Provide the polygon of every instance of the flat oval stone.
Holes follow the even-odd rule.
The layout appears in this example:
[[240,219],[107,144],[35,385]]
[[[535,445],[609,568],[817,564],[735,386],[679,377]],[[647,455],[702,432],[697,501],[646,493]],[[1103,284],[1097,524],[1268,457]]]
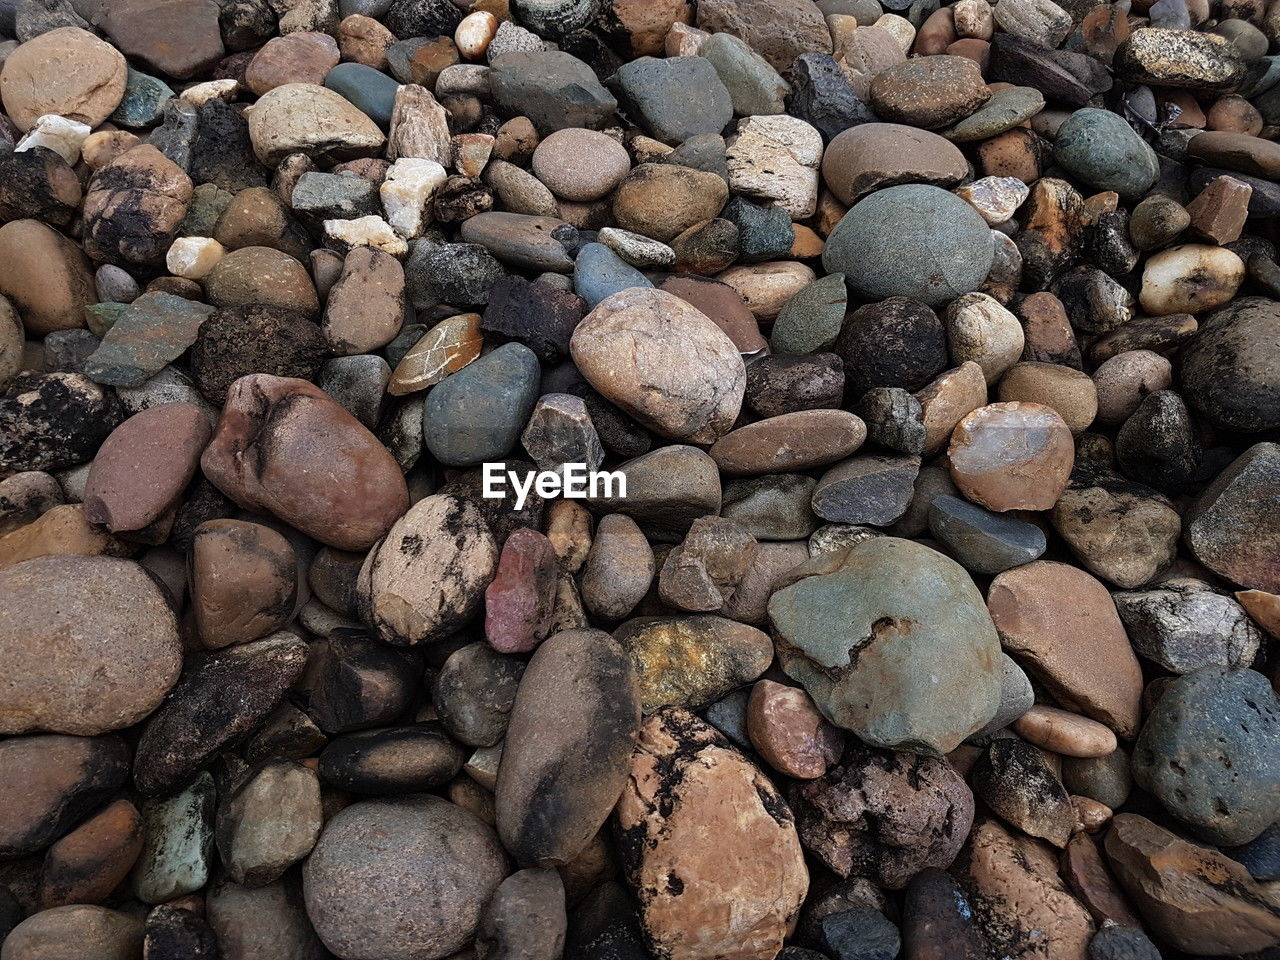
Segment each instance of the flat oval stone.
[[397,91],[400,85],[396,80],[379,70],[363,64],[349,62],[334,65],[323,78],[324,86],[340,94],[385,131],[389,127]]
[[507,849],[523,864],[549,866],[568,864],[586,848],[610,814],[627,778],[627,766],[640,724],[640,693],[631,659],[619,644],[602,631],[585,629],[559,632],[539,646],[523,676],[510,717],[495,793],[497,828]]
[[840,202],[849,205],[874,190],[907,182],[931,184],[942,187],[952,187],[968,175],[968,164],[960,150],[939,135],[906,125],[885,123],[863,123],[840,132],[827,146],[822,159],[822,175],[828,187]]
[[936,55],[913,58],[878,73],[871,82],[870,95],[872,105],[878,114],[888,120],[930,129],[943,127],[971,114],[991,97],[979,67],[973,60],[958,56]]
[[1152,186],[1160,171],[1154,151],[1119,114],[1094,108],[1084,108],[1074,112],[1060,127],[1054,143],[1054,159],[1077,178],[1098,190],[1113,190],[1126,200],[1137,200]]
[[319,161],[347,160],[377,154],[386,139],[374,122],[339,93],[316,84],[290,83],[272,89],[257,101],[249,119],[248,128],[254,151],[261,162],[275,168],[288,154],[301,152]]
[[584,129],[565,129],[551,134],[539,143],[532,157],[532,172],[557,196],[576,202],[588,202],[600,199],[610,193],[631,169],[630,156],[622,145],[606,134]]
[[183,662],[175,617],[159,588],[140,566],[125,559],[67,555],[32,558],[0,571],[0,659],[8,665],[7,695],[0,707],[0,733],[15,734],[40,730],[93,736],[132,725],[153,712],[176,682]]
[[945,138],[953,142],[970,142],[988,139],[1022,124],[1044,110],[1045,102],[1043,94],[1033,87],[1015,86],[998,90],[976,111],[945,131]]
[[947,454],[952,478],[966,497],[993,511],[1051,509],[1065,489],[1074,464],[1075,450],[1070,430],[1055,411],[1039,404],[1026,402],[1006,402],[980,407],[964,417],[954,430]]
[[721,479],[715,462],[701,449],[686,445],[668,445],[623,463],[617,468],[627,479],[627,497],[602,494],[588,499],[589,505],[602,512],[619,512],[631,517],[655,540],[679,540],[697,518],[710,514],[718,514],[721,506]]
[[830,464],[853,454],[866,439],[866,426],[857,415],[840,410],[809,410],[785,414],[739,428],[725,435],[710,448],[710,455],[725,474],[738,476],[771,473],[798,472]]
[[15,48],[6,59],[4,75],[0,80],[0,92],[6,112],[21,133],[29,130],[41,115],[54,114],[96,127],[106,120],[119,104],[126,90],[127,67],[123,54],[85,29],[73,26],[61,26],[42,33]]
[[142,920],[128,914],[98,906],[78,904],[57,907],[35,913],[14,927],[5,939],[7,960],[67,960],[85,955],[87,950],[102,960],[127,960],[141,955],[145,930]]
[[1093,758],[1106,756],[1118,748],[1115,734],[1105,725],[1073,713],[1044,705],[1034,705],[1013,722],[1013,729],[1027,741],[1059,755],[1080,758]]
[[576,233],[564,221],[551,217],[528,216],[520,213],[502,212],[482,212],[463,221],[460,234],[463,241],[482,245],[500,261],[516,268],[541,272],[549,271],[568,272],[574,268],[574,259],[558,237],[566,235],[576,240]]
[[737,347],[717,325],[681,298],[657,289],[627,289],[606,298],[576,326],[569,347],[579,371],[600,393],[648,427],[671,439],[694,443],[711,443],[730,429],[739,412],[745,390],[745,367]]
[[214,649],[252,641],[283,628],[294,613],[298,591],[298,564],[294,549],[284,535],[261,523],[232,519],[213,519],[199,525],[192,535],[188,555],[188,582],[192,613],[200,640],[206,647]]
[[514,448],[534,408],[539,384],[539,365],[536,355],[521,343],[508,343],[481,357],[444,380],[428,394],[423,413],[424,440],[433,455],[443,464],[456,467],[471,466],[487,461],[501,460]]
[[929,508],[929,525],[933,534],[946,544],[965,567],[972,571],[990,575],[1038,559],[1045,551],[1047,544],[1044,532],[1035,524],[989,512],[975,505],[951,496],[942,496],[932,499]]

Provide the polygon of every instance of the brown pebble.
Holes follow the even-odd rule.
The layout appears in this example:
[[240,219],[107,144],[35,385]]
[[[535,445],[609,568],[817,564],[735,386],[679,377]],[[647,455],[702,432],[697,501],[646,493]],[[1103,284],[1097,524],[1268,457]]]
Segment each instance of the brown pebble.
[[962,419],[953,433],[947,455],[953,480],[966,497],[996,512],[1012,510],[1046,510],[1052,508],[1066,487],[1074,462],[1074,444],[1069,427],[1055,411],[1038,403],[1009,402],[991,404],[974,410]]
[[1045,749],[1061,755],[1082,758],[1102,757],[1113,752],[1118,745],[1114,732],[1104,725],[1080,715],[1045,705],[1034,705],[1013,723],[1013,729],[1026,740]]
[[842,754],[846,734],[827,721],[804,690],[765,679],[757,682],[752,689],[747,708],[747,729],[753,746],[772,767],[784,775],[800,779],[813,779],[823,776]]

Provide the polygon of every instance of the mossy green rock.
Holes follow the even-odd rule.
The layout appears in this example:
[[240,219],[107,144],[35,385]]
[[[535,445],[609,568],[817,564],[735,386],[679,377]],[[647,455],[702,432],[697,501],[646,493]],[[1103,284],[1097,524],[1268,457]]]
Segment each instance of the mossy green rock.
[[1127,201],[1137,200],[1152,186],[1159,174],[1159,167],[1155,151],[1146,144],[1122,117],[1109,111],[1095,108],[1082,108],[1074,112],[1060,127],[1054,146],[1054,160],[1077,178],[1098,190],[1113,190]]
[[1002,674],[999,639],[980,592],[960,564],[925,546],[901,538],[881,537],[861,542],[846,552],[819,556],[789,576],[807,575],[774,593],[767,605],[780,663],[785,673],[802,684],[828,720],[855,733],[862,740],[875,746],[944,755],[993,718],[999,704]]

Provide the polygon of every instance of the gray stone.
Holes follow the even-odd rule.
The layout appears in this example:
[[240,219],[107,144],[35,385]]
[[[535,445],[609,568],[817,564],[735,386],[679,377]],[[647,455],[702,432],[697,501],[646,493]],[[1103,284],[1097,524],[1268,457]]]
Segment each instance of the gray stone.
[[923,454],[926,436],[922,407],[916,396],[899,386],[882,386],[869,389],[854,406],[854,410],[866,423],[868,440],[897,452],[917,456]]
[[668,445],[628,461],[616,467],[626,478],[626,497],[598,495],[587,500],[592,508],[604,513],[617,512],[631,516],[652,539],[666,542],[679,541],[695,519],[708,515],[718,515],[721,508],[721,481],[716,463],[700,448],[684,445]]
[[968,738],[967,742],[981,745],[986,743],[992,735],[1006,728],[1030,709],[1035,704],[1035,692],[1028,676],[1012,658],[1002,652],[1000,656],[1001,674],[1001,685],[999,703],[996,713],[979,731]]
[[476,642],[462,647],[451,654],[440,669],[432,689],[432,702],[444,727],[462,743],[475,747],[493,746],[501,742],[507,728],[509,716],[526,663],[518,657],[497,653],[488,643]]
[[847,294],[843,274],[833,273],[812,282],[788,299],[776,319],[769,338],[774,353],[801,355],[827,350],[834,344],[843,324],[847,305]]
[[130,129],[138,129],[160,122],[166,102],[174,95],[174,91],[160,79],[143,73],[129,67],[124,97],[109,119],[119,126]]
[[443,303],[458,307],[487,304],[491,289],[506,275],[503,267],[482,245],[467,243],[440,243],[423,239],[414,244],[412,252],[405,264],[406,292],[411,303],[417,310],[426,310]]
[[338,64],[329,71],[323,85],[340,94],[385,131],[389,129],[395,98],[399,85],[396,80],[379,70],[361,63],[348,62]]
[[812,511],[811,501],[816,481],[811,477],[801,474],[774,474],[733,480],[724,487],[722,516],[737,523],[751,536],[758,540],[785,541],[806,539],[821,523]]
[[472,466],[488,461],[501,460],[513,449],[530,416],[537,398],[539,379],[539,366],[536,355],[522,344],[508,343],[483,356],[447,378],[428,394],[424,408],[424,437],[427,447],[442,464],[455,467]]
[[1078,179],[1100,191],[1113,190],[1124,200],[1136,200],[1150,188],[1159,175],[1159,164],[1154,150],[1144,142],[1122,117],[1109,111],[1093,108],[1083,108],[1075,112],[1060,126],[1054,145],[1054,160]]
[[1113,599],[1134,648],[1141,655],[1173,673],[1183,674],[1208,666],[1243,668],[1252,665],[1263,636],[1240,605],[1232,598],[1216,591],[1206,582],[1190,578],[1177,578],[1162,582],[1155,588],[1143,591],[1113,593]]
[[216,309],[212,306],[169,294],[156,292],[143,294],[122,310],[98,348],[85,364],[85,374],[96,382],[113,386],[138,387],[194,344],[201,325]]
[[1192,406],[1215,426],[1231,431],[1255,433],[1280,427],[1280,340],[1274,334],[1280,322],[1280,302],[1262,297],[1243,297],[1212,313],[1200,323],[1198,333],[1181,351],[1179,364],[1181,391]]
[[[804,53],[796,58],[790,70],[791,89],[787,102],[787,112],[807,122],[818,130],[826,143],[848,127],[877,120],[875,114],[856,94],[847,76],[833,57],[824,53]],[[871,5],[880,14],[879,5],[872,0]]]
[[1133,773],[1138,784],[1156,796],[1171,814],[1206,841],[1218,845],[1239,845],[1251,841],[1280,817],[1280,703],[1265,676],[1254,671],[1207,667],[1171,680],[1149,715],[1133,750]]
[[143,845],[132,875],[133,894],[144,903],[157,904],[200,890],[209,880],[213,847],[216,791],[212,775],[202,771],[187,788],[171,796],[146,802],[141,808]]
[[911,184],[885,188],[862,199],[849,210],[828,237],[822,263],[829,272],[844,274],[853,292],[864,300],[880,300],[896,296],[910,297],[935,307],[979,288],[987,277],[995,252],[990,229],[970,205],[953,193],[928,185]]
[[1195,557],[1212,571],[1247,588],[1280,593],[1280,515],[1275,508],[1275,491],[1280,488],[1280,444],[1258,443],[1246,450],[1215,479],[1184,518],[1185,538]]
[[528,117],[543,135],[569,127],[603,128],[613,122],[617,106],[616,100],[599,82],[590,68],[580,60],[563,51],[512,51],[492,58],[490,78],[492,95],[498,108],[510,115]]
[[547,394],[539,398],[521,438],[524,447],[542,470],[555,470],[566,464],[584,464],[588,470],[598,470],[604,458],[604,451],[584,402],[578,397],[567,394]]
[[734,197],[725,206],[720,216],[737,226],[739,239],[738,245],[740,262],[748,263],[786,259],[795,241],[795,236],[790,215],[782,206],[762,206],[740,197]]
[[702,57],[677,57],[665,58],[643,57],[624,64],[615,74],[611,81],[632,117],[654,137],[664,142],[675,144],[697,135],[720,134],[733,117],[734,110],[730,94],[710,61]]
[[319,384],[324,391],[370,430],[374,430],[379,422],[386,390],[392,371],[386,360],[370,353],[335,358],[326,361],[321,369]]
[[1071,794],[1089,797],[1114,809],[1122,807],[1131,792],[1133,781],[1129,753],[1125,747],[1120,747],[1110,754],[1092,758],[1062,757],[1062,781]]
[[711,63],[730,96],[734,113],[740,116],[774,115],[786,112],[785,100],[790,91],[790,86],[766,60],[750,48],[744,41],[730,33],[715,33],[701,45],[698,53]]
[[815,488],[812,501],[814,512],[825,520],[887,527],[903,515],[912,497],[914,482],[920,468],[920,458],[916,456],[883,454],[863,454],[851,458],[833,466],[822,475]]
[[297,181],[290,196],[290,204],[295,214],[314,231],[320,232],[324,221],[332,219],[353,219],[361,217],[381,215],[382,209],[377,186],[364,177],[316,172],[305,172]]
[[1015,86],[997,91],[975,112],[944,132],[945,137],[954,142],[971,142],[990,138],[1018,126],[1038,114],[1045,106],[1044,96],[1035,88]]
[[621,290],[637,287],[652,287],[653,285],[642,273],[620,258],[613,250],[601,243],[588,243],[579,251],[574,268],[574,290],[592,309],[609,296]]
[[931,532],[948,546],[957,559],[969,570],[989,576],[1040,558],[1048,545],[1044,532],[1035,524],[986,510],[976,505],[952,496],[942,496],[934,499],[929,507],[929,524]]
[[475,942],[475,952],[478,960],[559,960],[563,953],[567,923],[564,885],[558,872],[552,869],[530,868],[518,871],[505,879],[495,892],[482,914]]
[[522,270],[568,272],[574,268],[572,252],[579,244],[577,230],[556,218],[495,211],[480,213],[465,220],[460,231],[461,240],[481,244],[503,263]]

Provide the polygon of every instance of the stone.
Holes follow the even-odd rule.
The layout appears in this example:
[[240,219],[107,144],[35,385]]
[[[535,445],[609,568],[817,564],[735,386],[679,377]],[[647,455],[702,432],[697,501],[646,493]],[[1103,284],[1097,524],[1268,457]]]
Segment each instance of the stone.
[[142,921],[128,914],[98,906],[80,904],[57,907],[36,913],[14,926],[5,939],[6,953],[15,960],[70,960],[90,949],[104,960],[122,960],[141,955],[144,932]]
[[118,404],[96,384],[79,374],[62,373],[42,374],[23,372],[13,378],[0,402],[0,471],[53,470],[74,466],[88,461],[120,418]]
[[[490,83],[495,104],[508,115],[526,117],[544,134],[571,127],[601,129],[612,122],[618,103],[600,83],[587,65],[566,52],[545,50],[514,50],[496,55],[490,46]],[[500,39],[501,27],[493,45]]]
[[1243,75],[1245,65],[1236,47],[1224,37],[1209,33],[1148,27],[1134,30],[1117,50],[1115,63],[1117,74],[1129,82],[1167,87],[1185,87],[1206,91],[1224,90],[1233,87]]
[[952,301],[944,312],[943,317],[951,358],[961,363],[972,361],[977,363],[982,369],[988,385],[995,383],[1021,357],[1025,344],[1023,329],[1015,316],[987,294],[975,292],[965,294]]
[[599,630],[571,630],[558,633],[538,647],[521,683],[511,715],[496,787],[497,825],[506,846],[523,865],[555,866],[570,862],[585,848],[607,818],[624,786],[627,757],[631,755],[640,724],[640,695],[631,661],[621,646]]
[[142,266],[152,265],[162,261],[186,214],[193,192],[192,181],[185,172],[150,144],[143,144],[126,151],[96,171],[86,190],[84,207],[86,252],[95,260]]
[[453,166],[452,143],[445,109],[426,88],[415,84],[405,84],[395,91],[389,119],[388,156],[392,161],[407,158],[428,159],[446,168]]
[[1077,178],[1099,190],[1114,190],[1127,200],[1133,200],[1143,195],[1155,181],[1159,171],[1154,152],[1118,114],[1093,108],[1076,110],[1060,128],[1054,143],[1054,159]]
[[[482,909],[507,872],[507,859],[491,828],[466,811],[436,796],[415,796],[365,800],[349,806],[329,820],[314,851],[302,868],[307,914],[327,948],[348,956],[375,955],[413,960],[440,960],[472,940],[479,923]],[[353,887],[352,877],[367,878]]]
[[321,329],[330,348],[341,355],[351,355],[369,352],[389,343],[400,330],[404,317],[405,285],[403,268],[393,257],[368,247],[356,247],[344,258],[341,275],[330,291],[326,302]]
[[447,177],[444,167],[434,160],[414,157],[401,157],[392,164],[378,189],[387,220],[399,235],[408,238],[419,237],[432,218],[433,197]]
[[6,113],[20,132],[28,132],[42,115],[55,114],[96,128],[115,111],[126,91],[127,64],[118,50],[79,26],[61,26],[21,43],[5,60],[5,75],[0,81],[0,94]]
[[540,142],[534,152],[532,162],[533,172],[557,197],[576,202],[590,202],[607,196],[630,171],[630,158],[624,148],[613,138],[595,131],[579,129],[566,129],[554,132]]
[[[1106,587],[1083,571],[1058,562],[1038,561],[1000,573],[992,582],[987,601],[1003,647],[1066,708],[1100,721],[1127,739],[1137,733],[1142,685],[1141,670]],[[1062,635],[1075,638],[1069,649],[1057,642]]]
[[864,305],[851,313],[833,349],[843,360],[848,397],[860,397],[869,390],[880,386],[901,387],[911,391],[923,387],[947,365],[947,354],[944,327],[935,313],[921,302],[904,297],[892,297],[884,301]]
[[451,466],[469,466],[500,459],[513,449],[532,411],[536,399],[538,368],[536,355],[522,344],[508,343],[475,361],[447,378],[428,395],[424,411],[424,441],[438,461]]
[[999,384],[998,395],[1001,402],[1017,401],[1037,403],[1055,410],[1074,435],[1078,435],[1090,426],[1096,417],[1098,407],[1097,390],[1092,380],[1082,372],[1061,364],[1025,361],[1015,364],[1006,371]]
[[0,728],[6,735],[45,730],[61,733],[95,735],[129,726],[154,711],[177,680],[182,660],[175,619],[157,586],[136,563],[118,558],[65,555],[30,559],[0,571],[5,629],[0,634],[0,645],[16,679],[0,717]]
[[[243,507],[265,509],[326,544],[342,549],[363,550],[373,545],[409,507],[407,490],[398,464],[369,431],[316,386],[305,381],[255,373],[232,383],[214,438],[201,457],[202,470],[213,484]],[[314,444],[317,434],[328,440],[321,448]]]
[[716,33],[703,42],[698,55],[709,60],[729,94],[735,114],[746,117],[782,114],[786,112],[785,100],[790,91],[790,86],[769,63],[740,38],[728,33]]
[[979,573],[991,575],[1038,559],[1046,550],[1046,539],[1043,531],[1034,524],[993,513],[954,497],[940,496],[932,501],[929,508],[929,524],[931,532],[948,547],[966,568]]
[[1149,928],[1159,937],[1179,949],[1201,954],[1221,955],[1267,949],[1280,939],[1280,912],[1244,868],[1217,851],[1185,841],[1138,814],[1123,813],[1116,816],[1104,842],[1108,864]]
[[9,299],[29,336],[40,337],[58,330],[82,328],[85,324],[83,308],[96,302],[93,277],[86,258],[78,246],[47,225],[25,218],[0,225],[0,254],[8,265],[0,278],[0,293]]
[[838,463],[826,471],[819,479],[812,496],[813,511],[823,519],[847,523],[887,526],[903,515],[911,499],[913,485],[920,469],[920,458],[913,455],[872,454],[859,455]]
[[213,822],[216,800],[216,789],[211,774],[202,771],[186,788],[161,798],[148,799],[141,806],[143,846],[131,878],[132,892],[137,899],[148,904],[157,904],[198,891],[208,883],[213,851]]
[[1029,188],[1017,178],[1007,177],[985,177],[959,188],[955,191],[973,206],[988,224],[995,226],[1009,221],[1029,195]]
[[1118,610],[1138,653],[1172,672],[1182,674],[1207,666],[1243,668],[1252,664],[1262,637],[1237,602],[1213,590],[1207,583],[1190,578],[1174,578],[1148,591],[1113,594]]
[[201,327],[215,311],[210,306],[166,293],[155,292],[144,294],[122,309],[119,317],[107,332],[100,345],[86,361],[85,372],[97,382],[120,387],[139,387],[186,351],[196,342]]
[[1007,33],[1000,33],[993,38],[990,51],[991,61],[987,74],[987,81],[1006,82],[1038,89],[1049,100],[1059,101],[1073,107],[1083,107],[1094,97],[1111,89],[1112,78],[1108,70],[1095,58],[1076,51],[1052,49]]
[[458,649],[445,661],[432,687],[432,701],[442,722],[451,735],[470,746],[493,746],[501,741],[507,729],[509,716],[526,664],[516,657],[497,653],[486,643],[472,643]]
[[214,519],[201,524],[195,531],[190,544],[188,583],[191,596],[191,607],[200,641],[206,648],[215,649],[253,641],[283,628],[293,614],[298,592],[297,556],[285,536],[261,524],[231,519]]
[[623,620],[645,596],[654,577],[655,563],[652,550],[640,529],[631,518],[621,514],[608,514],[599,521],[581,576],[581,590],[583,603],[592,614],[607,621]]
[[[994,511],[1051,509],[1066,487],[1074,461],[1074,446],[1069,428],[1055,411],[1040,404],[1024,402],[1006,402],[980,407],[963,417],[953,432],[947,453],[952,479],[968,499]],[[1019,439],[1016,449],[1008,445],[1008,438],[1015,434]]]
[[754,684],[747,709],[747,725],[752,745],[772,767],[787,776],[799,779],[815,779],[824,775],[830,767],[840,759],[844,745],[845,735],[825,720],[803,690],[764,679]]
[[389,727],[355,732],[332,740],[320,754],[318,773],[327,786],[359,794],[412,793],[441,786],[458,775],[465,761],[466,751],[435,726],[414,725]]
[[819,130],[825,142],[829,144],[843,131],[861,124],[874,121],[874,114],[858,95],[835,59],[826,53],[804,53],[795,59],[790,70],[790,89],[786,101],[787,112],[804,120]]
[[1001,10],[998,5],[994,12],[995,23],[1005,32],[1049,48],[1060,46],[1073,27],[1073,17],[1052,0],[1017,0]]
[[588,497],[587,504],[601,513],[614,512],[624,513],[643,526],[647,535],[658,541],[678,541],[697,517],[718,513],[721,505],[721,482],[715,462],[702,450],[688,445],[671,445],[658,448],[619,465],[617,469],[626,477],[627,497],[606,493]]
[[903,908],[902,941],[908,956],[916,960],[981,960],[985,952],[971,905],[966,894],[949,874],[935,868],[926,868],[915,875],[907,888]]
[[726,156],[730,187],[736,192],[774,204],[784,210],[794,220],[805,220],[815,212],[819,193],[819,166],[823,152],[821,136],[816,129],[797,117],[781,116],[750,116],[739,121],[736,134],[728,140]]
[[501,653],[522,653],[530,651],[547,636],[550,629],[558,567],[555,553],[546,537],[532,530],[524,529],[513,532],[503,546],[498,563],[496,575],[485,590],[485,637],[494,648]]
[[842,329],[847,303],[847,294],[843,277],[836,273],[814,281],[790,298],[777,316],[771,334],[771,346],[776,353],[802,355],[831,349]]
[[[995,634],[969,576],[956,563],[925,547],[895,538],[869,539],[828,560],[802,569],[804,577],[776,592],[768,604],[783,670],[803,684],[827,718],[870,743],[887,748],[908,747],[930,753],[945,753],[989,721],[997,709],[1000,686]],[[946,588],[944,593],[913,591],[909,584],[925,570]],[[939,684],[963,685],[964,698],[941,696]],[[846,631],[830,633],[827,623],[852,624],[853,642]],[[914,700],[910,692],[922,684],[932,691],[926,700]],[[875,702],[867,704],[864,691],[877,690]],[[942,657],[949,666],[941,676],[935,672]],[[864,574],[867,568],[881,571],[874,579]],[[815,617],[814,609],[831,611]]]
[[276,313],[288,313],[310,320],[319,315],[318,296],[312,279],[299,261],[281,251],[265,246],[250,246],[231,251],[219,261],[204,282],[208,299],[217,307],[274,308]]
[[321,162],[373,155],[383,147],[385,137],[374,122],[338,93],[313,83],[288,83],[271,90],[259,99],[249,119],[249,132],[255,154],[263,164],[274,168],[289,154],[301,152]]
[[404,355],[395,368],[387,390],[390,395],[399,396],[416,392],[437,384],[479,357],[483,343],[483,337],[480,329],[481,315],[472,313],[459,315],[443,320],[425,333]]
[[500,261],[514,267],[541,272],[549,271],[568,272],[573,268],[573,259],[567,247],[572,245],[577,236],[564,222],[554,218],[529,216],[516,213],[500,212],[481,212],[465,220],[459,235],[465,242],[478,243],[485,247]]
[[1044,95],[1033,87],[1015,86],[996,90],[984,104],[968,116],[944,131],[946,139],[955,142],[971,142],[989,139],[1019,127],[1042,111],[1045,105]]
[[[1279,705],[1263,676],[1252,671],[1208,666],[1172,680],[1151,712],[1135,745],[1133,764],[1135,781],[1157,796],[1167,809],[1196,834],[1217,845],[1239,845],[1255,838],[1280,815],[1274,808],[1274,781],[1280,774],[1272,760],[1270,744],[1276,736]],[[1231,771],[1229,778],[1220,773],[1224,768]]]
[[947,126],[971,114],[989,99],[990,95],[977,64],[965,57],[940,55],[915,58],[877,73],[870,85],[870,101],[879,116],[890,122],[931,129]]
[[1038,748],[1016,738],[999,738],[992,741],[973,766],[970,777],[975,794],[999,817],[1028,835],[1045,839],[1060,848],[1065,846],[1072,833],[1075,816],[1066,791]]
[[476,953],[479,960],[503,957],[521,957],[527,960],[551,960],[562,955],[567,924],[565,909],[565,885],[555,870],[530,868],[518,871],[502,882],[482,914],[476,936]]
[[1274,322],[1277,307],[1274,300],[1246,296],[1210,314],[1180,354],[1180,383],[1182,392],[1196,410],[1220,428],[1251,433],[1268,429],[1280,423],[1280,355],[1265,334]]
[[755,551],[755,540],[733,521],[722,517],[704,517],[694,521],[683,542],[668,553],[659,573],[658,592],[660,599],[678,610],[707,613],[717,611],[731,599],[753,558]]
[[[22,151],[8,151],[0,156],[0,214],[5,221],[31,219],[65,227],[81,204],[81,183],[65,159],[50,149],[32,149],[27,146],[35,134],[28,134],[21,142]],[[63,150],[71,156],[78,157],[78,146],[74,152]],[[40,144],[30,143],[32,148]]]
[[1204,492],[1185,518],[1186,540],[1196,558],[1212,571],[1246,588],[1274,592],[1280,591],[1280,572],[1273,547],[1278,535],[1276,518],[1267,510],[1269,492],[1280,469],[1280,447],[1270,443],[1259,443],[1250,447],[1227,467]]
[[477,244],[435,243],[425,237],[415,242],[413,252],[405,263],[406,288],[409,301],[416,309],[423,310],[445,303],[460,307],[486,304],[490,291],[506,272],[485,248]]
[[42,866],[39,900],[42,910],[77,903],[94,903],[106,900],[114,889],[124,881],[142,849],[141,820],[137,809],[129,801],[121,799],[110,804],[52,845],[47,852]]
[[323,78],[324,86],[339,93],[383,129],[389,129],[394,106],[398,98],[399,84],[384,72],[364,64],[347,62],[334,65]]
[[268,763],[260,769],[232,795],[224,800],[218,812],[215,837],[220,856],[233,882],[259,886],[275,881],[287,869],[309,853],[317,840],[322,826],[320,784],[314,772],[298,763],[280,760]]
[[850,456],[861,446],[866,437],[866,426],[860,418],[846,411],[826,410],[810,410],[791,413],[744,426],[730,432],[715,442],[709,452],[724,474],[736,476],[801,471],[827,465]]
[[1158,316],[1179,313],[1198,313],[1222,306],[1232,299],[1244,278],[1244,263],[1236,254],[1226,248],[1196,244],[1184,244],[1160,251],[1149,258],[1144,268],[1139,300],[1144,310]]
[[704,221],[717,217],[728,198],[728,189],[724,180],[714,174],[679,165],[644,163],[634,168],[616,189],[613,201],[613,213],[619,227],[664,242],[671,242],[681,233]]
[[244,71],[244,83],[256,96],[262,96],[270,90],[288,83],[323,84],[327,73],[338,64],[340,58],[338,44],[327,34],[304,31],[271,38],[254,56]]
[[920,869],[948,867],[956,857],[973,821],[974,797],[961,777],[945,761],[931,757],[852,745],[838,764],[823,778],[793,785],[789,794],[802,844],[840,877],[865,877],[889,889],[902,889]]
[[[645,721],[617,809],[618,825],[624,836],[635,840],[624,844],[624,870],[639,899],[641,923],[650,944],[675,960],[704,960],[730,952],[747,960],[766,960],[779,953],[808,888],[808,875],[790,811],[772,783],[708,724],[685,710],[668,708]],[[736,909],[726,912],[722,905],[732,902]]]
[[935,307],[975,289],[984,281],[994,253],[989,229],[969,204],[937,187],[913,184],[885,188],[855,204],[830,234],[822,261],[828,271],[844,273],[853,293],[865,299],[879,300],[887,297],[907,296]]

